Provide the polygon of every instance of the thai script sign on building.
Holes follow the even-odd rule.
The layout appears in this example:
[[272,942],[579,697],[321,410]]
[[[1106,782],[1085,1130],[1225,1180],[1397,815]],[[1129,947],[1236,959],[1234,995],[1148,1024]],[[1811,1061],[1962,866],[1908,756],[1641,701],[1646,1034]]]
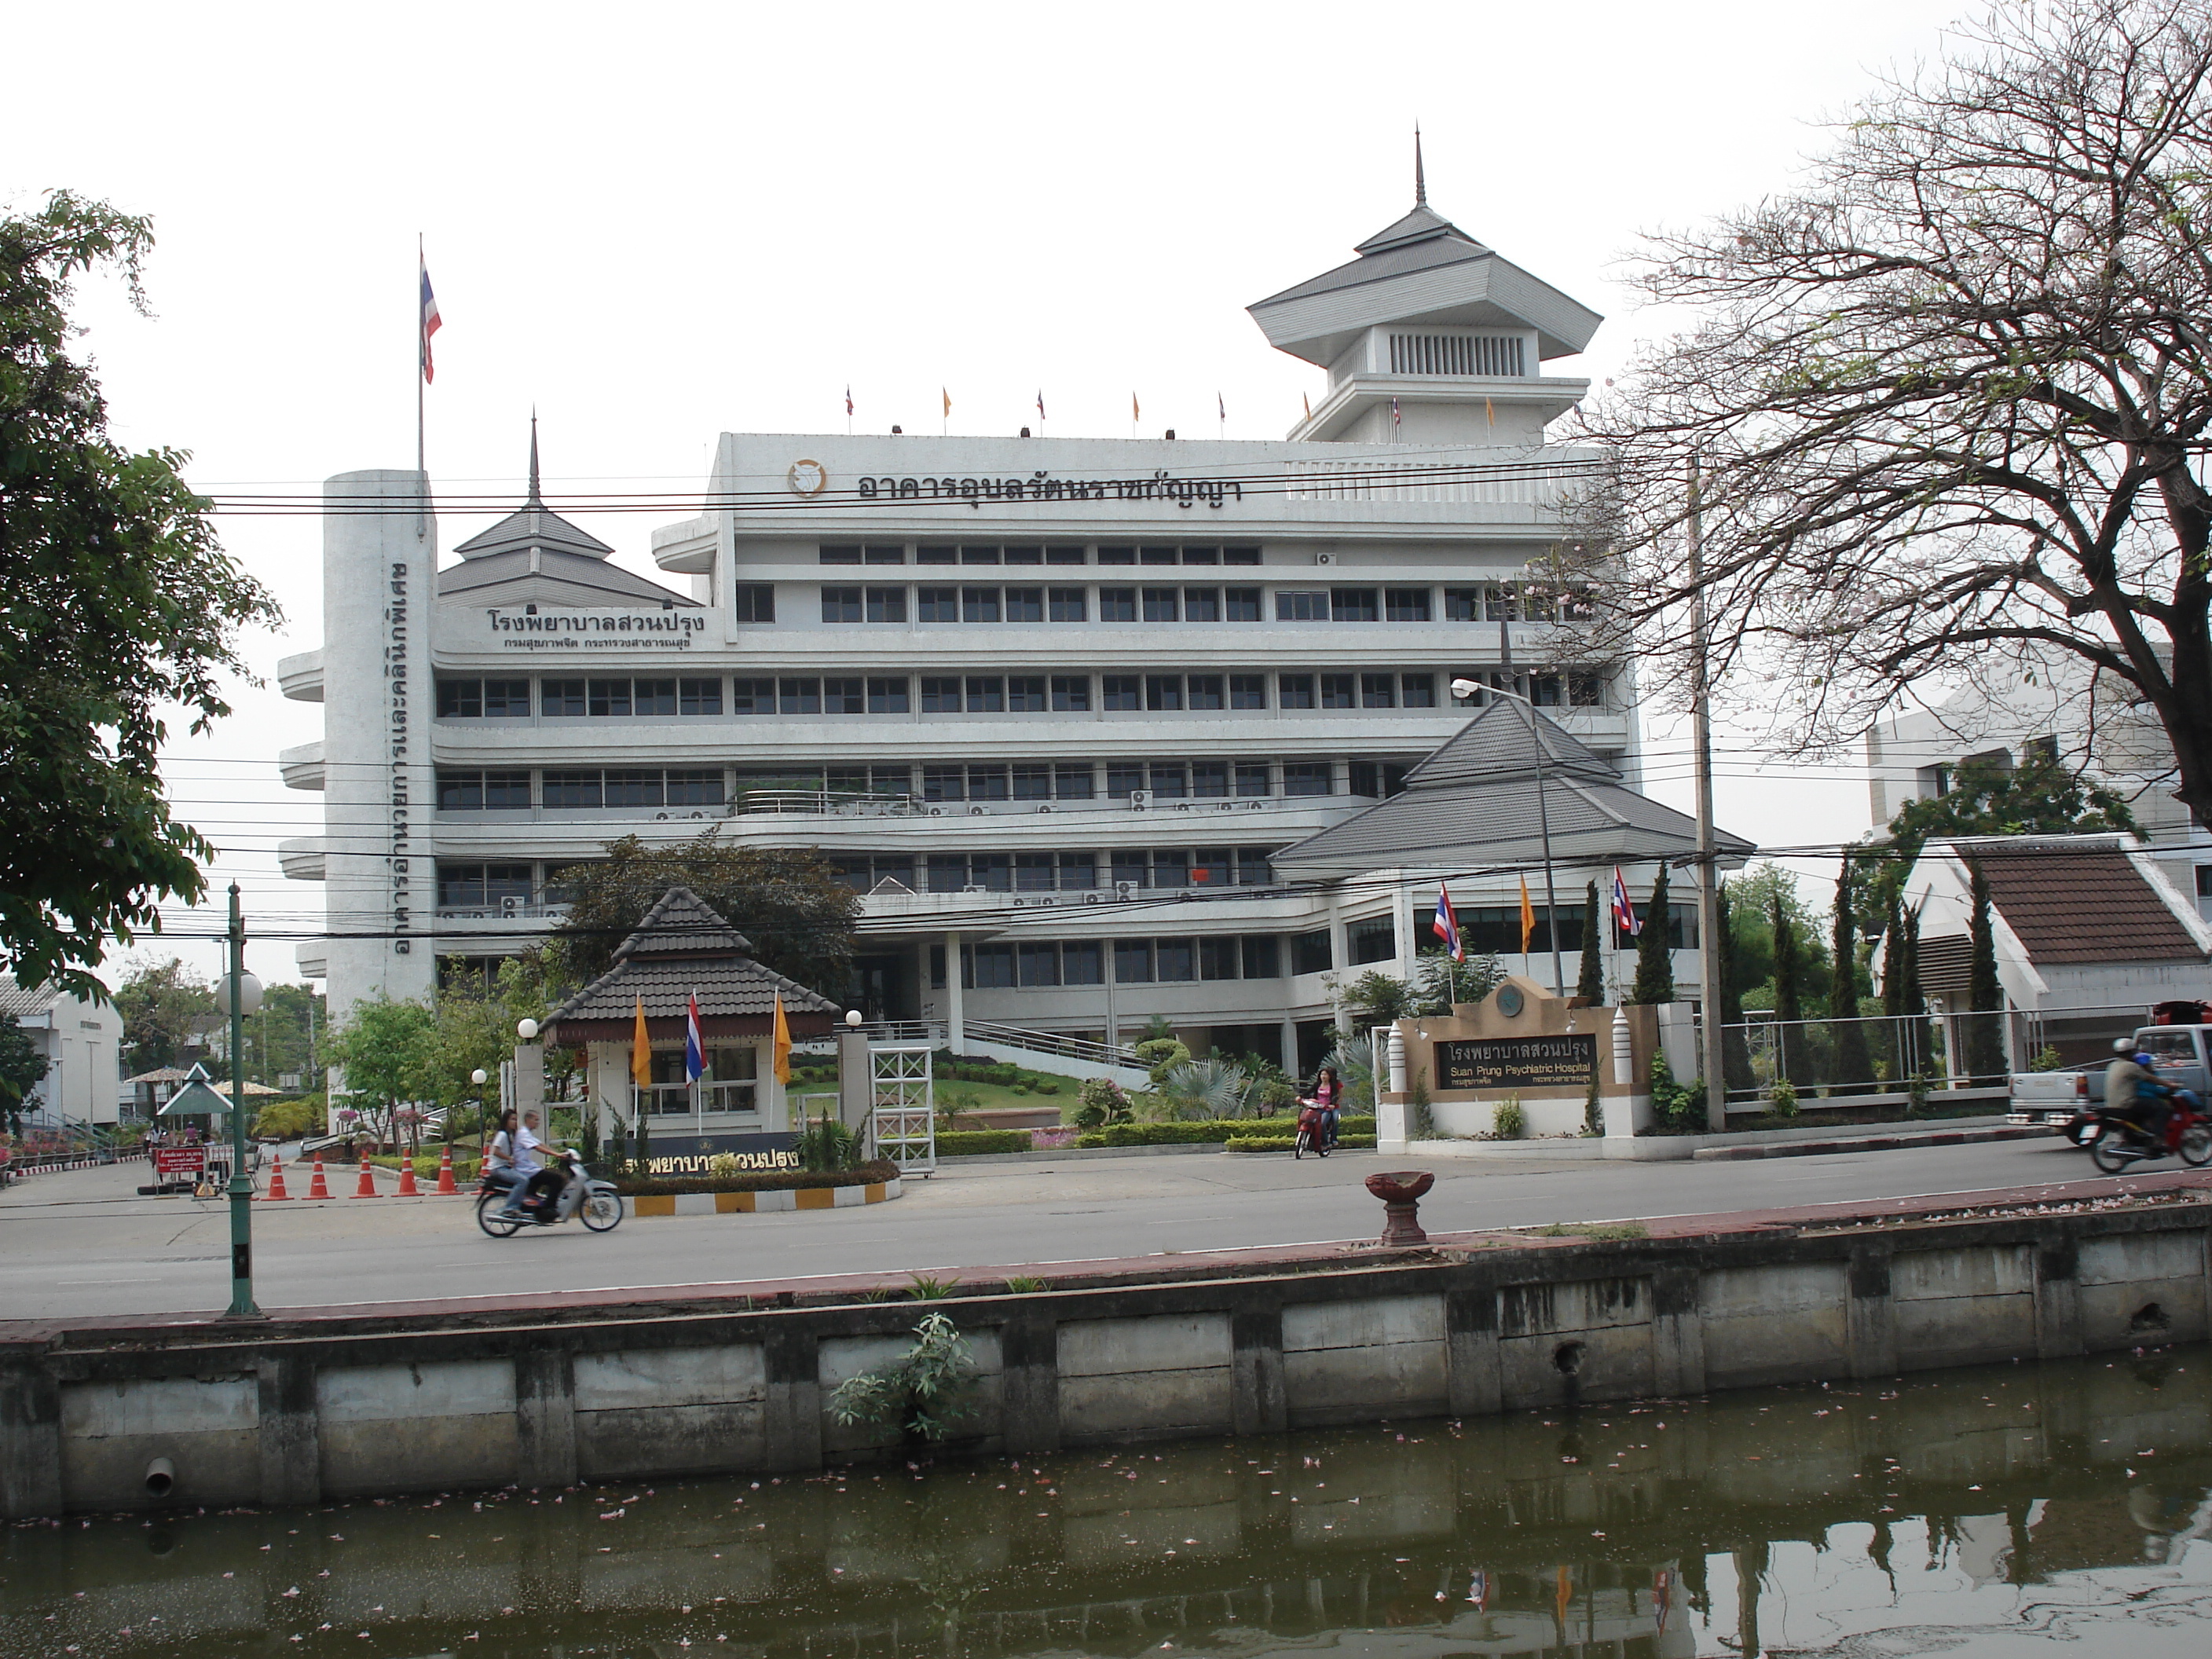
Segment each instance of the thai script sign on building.
[[504,649],[529,651],[562,650],[684,650],[706,632],[708,613],[702,610],[623,612],[562,611],[538,612],[489,607],[485,612],[489,629]]
[[1593,1033],[1526,1037],[1437,1041],[1435,1047],[1436,1087],[1451,1091],[1536,1089],[1585,1090],[1597,1063],[1597,1038]]
[[387,732],[390,788],[390,902],[394,954],[410,954],[410,914],[411,807],[407,774],[409,758],[408,592],[410,566],[405,561],[392,561],[389,568],[389,599],[383,615],[388,633],[384,649],[387,699]]
[[978,509],[985,501],[1138,501],[1163,500],[1186,510],[1200,503],[1218,510],[1232,498],[1241,504],[1244,495],[1242,483],[1234,479],[1175,477],[1163,469],[1146,477],[1115,479],[1060,479],[1040,471],[1028,477],[863,477],[858,480],[857,495],[865,501],[887,499],[964,502]]

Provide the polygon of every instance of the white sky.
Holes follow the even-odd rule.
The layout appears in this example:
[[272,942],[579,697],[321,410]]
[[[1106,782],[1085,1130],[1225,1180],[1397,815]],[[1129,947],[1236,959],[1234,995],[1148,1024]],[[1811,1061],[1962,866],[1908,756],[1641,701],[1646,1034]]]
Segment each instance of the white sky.
[[[1133,390],[1146,426],[1211,437],[1218,391],[1232,437],[1279,437],[1322,374],[1268,348],[1243,307],[1333,265],[1411,204],[1410,127],[1423,125],[1431,204],[1468,232],[1607,316],[1591,351],[1547,370],[1602,380],[1660,328],[1617,280],[1638,232],[1722,211],[1780,188],[1877,69],[1932,54],[1960,0],[1869,0],[1845,9],[1705,0],[1534,8],[1496,3],[995,5],[750,4],[261,6],[27,7],[9,17],[9,142],[0,155],[0,206],[21,210],[62,185],[155,218],[151,321],[132,316],[113,283],[88,283],[80,308],[122,442],[185,449],[200,489],[313,491],[334,471],[412,464],[416,235],[422,234],[444,319],[429,400],[429,467],[441,489],[520,489],[531,406],[541,412],[548,491],[698,489],[718,432],[842,430],[848,382],[862,429],[936,430],[940,385],[951,392],[953,432],[1012,434],[1045,396],[1051,435],[1125,436]],[[179,806],[225,849],[216,878],[240,882],[250,917],[289,927],[320,915],[321,888],[281,878],[275,842],[318,828],[320,799],[276,782],[275,751],[319,736],[321,709],[276,694],[276,658],[320,644],[319,524],[304,517],[224,520],[226,543],[281,596],[288,622],[246,647],[267,686],[239,690],[235,716],[208,740],[176,744],[170,771]],[[1722,757],[1721,821],[1767,845],[1833,843],[1868,827],[1867,790],[1855,768],[1759,768],[1744,752]],[[642,570],[650,530],[671,514],[575,516]],[[1686,766],[1659,743],[1652,793],[1686,806]],[[290,944],[255,948],[264,977],[294,978]],[[216,945],[154,944],[212,971]],[[447,547],[488,520],[444,520]]]

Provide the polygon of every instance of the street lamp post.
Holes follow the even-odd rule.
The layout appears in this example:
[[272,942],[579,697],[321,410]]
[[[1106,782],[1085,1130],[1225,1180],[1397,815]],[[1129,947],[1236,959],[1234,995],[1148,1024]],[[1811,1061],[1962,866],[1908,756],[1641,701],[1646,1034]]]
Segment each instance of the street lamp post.
[[253,1184],[246,1167],[246,1127],[243,1036],[245,1018],[260,1006],[260,986],[245,969],[245,933],[239,886],[234,882],[229,888],[228,1010],[229,1019],[231,1072],[230,1109],[234,1165],[228,1190],[231,1224],[233,1292],[228,1315],[233,1317],[258,1317],[261,1314],[252,1295],[251,1213]]

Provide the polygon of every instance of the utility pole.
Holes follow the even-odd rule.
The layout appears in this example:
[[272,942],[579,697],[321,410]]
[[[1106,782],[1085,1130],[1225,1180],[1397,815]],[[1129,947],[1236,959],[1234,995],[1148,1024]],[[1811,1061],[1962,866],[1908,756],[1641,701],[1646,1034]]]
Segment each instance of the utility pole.
[[254,1186],[246,1168],[247,1143],[244,1023],[246,1012],[244,996],[246,938],[238,884],[234,881],[229,887],[229,961],[228,980],[231,1071],[230,1110],[234,1166],[228,1190],[231,1225],[233,1291],[228,1313],[231,1317],[258,1317],[261,1312],[254,1302],[252,1283],[251,1206]]
[[[1694,453],[1689,471],[1686,533],[1692,645],[1692,696],[1695,772],[1698,919],[1700,952],[1702,1068],[1705,1081],[1707,1128],[1718,1132],[1726,1130],[1727,1082],[1718,890],[1719,876],[1713,794],[1707,618],[1703,579],[1701,478]],[[1665,925],[1665,918],[1647,918],[1646,925]]]

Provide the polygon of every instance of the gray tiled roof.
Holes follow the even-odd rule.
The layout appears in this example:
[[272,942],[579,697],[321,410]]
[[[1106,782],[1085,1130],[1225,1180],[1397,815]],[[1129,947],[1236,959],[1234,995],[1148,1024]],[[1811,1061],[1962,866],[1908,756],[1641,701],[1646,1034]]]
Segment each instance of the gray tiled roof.
[[471,557],[467,562],[440,571],[436,580],[441,599],[462,599],[477,604],[516,605],[532,602],[569,608],[618,607],[643,603],[657,607],[671,604],[683,609],[698,608],[693,599],[594,556],[586,556],[550,547],[508,550]]
[[1495,698],[1455,735],[1409,772],[1405,781],[1408,789],[1435,788],[1480,780],[1496,780],[1534,771],[1537,746],[1540,744],[1547,775],[1572,775],[1601,782],[1618,782],[1621,773],[1545,714],[1515,698]]
[[0,974],[0,1014],[20,1018],[47,1012],[57,1000],[58,993],[48,988],[23,988],[11,975]]
[[503,551],[541,548],[558,549],[595,558],[605,559],[615,550],[611,546],[534,501],[452,549],[465,559],[477,558]]
[[1333,292],[1369,283],[1461,263],[1493,258],[1495,252],[1424,206],[1419,206],[1395,223],[1356,246],[1360,258],[1256,302],[1255,307]]
[[780,993],[787,1018],[818,1030],[840,1012],[837,1005],[750,959],[749,942],[687,887],[672,887],[618,949],[614,966],[562,1003],[544,1023],[557,1042],[603,1035],[588,1028],[617,1026],[633,1021],[640,1002],[656,1036],[687,1018],[689,999],[696,994],[702,1021],[710,1027],[763,1029]]

